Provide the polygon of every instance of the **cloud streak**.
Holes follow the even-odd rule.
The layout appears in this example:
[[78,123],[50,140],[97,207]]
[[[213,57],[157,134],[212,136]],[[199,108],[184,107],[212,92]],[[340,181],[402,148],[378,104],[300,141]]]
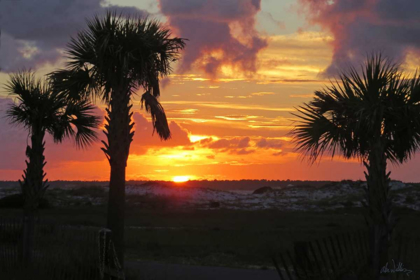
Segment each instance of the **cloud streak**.
[[260,138],[240,137],[236,137],[216,139],[209,137],[193,143],[197,148],[207,148],[213,150],[218,153],[227,153],[237,155],[245,155],[257,152],[263,150],[273,150],[279,154],[281,153],[284,147],[284,141],[280,139],[266,138],[262,137]]
[[267,111],[288,112],[292,112],[296,111],[296,109],[287,107],[282,108],[276,107],[278,108],[272,107],[266,107],[255,105],[249,105],[235,104],[219,102],[206,101],[205,103],[199,103],[196,101],[163,101],[160,103],[164,104],[185,105],[194,105],[200,107],[205,107],[222,109],[226,109],[249,110],[256,110]]

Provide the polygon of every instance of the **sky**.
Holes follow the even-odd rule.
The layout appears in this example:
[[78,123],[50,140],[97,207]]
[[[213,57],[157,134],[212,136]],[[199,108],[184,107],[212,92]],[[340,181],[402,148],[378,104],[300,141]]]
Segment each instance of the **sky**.
[[[172,136],[169,141],[161,141],[153,132],[150,116],[140,107],[139,96],[133,98],[135,132],[127,167],[127,180],[171,180],[176,176],[185,176],[190,179],[227,180],[254,179],[283,180],[323,180],[364,179],[363,167],[358,161],[326,156],[312,166],[295,150],[289,134],[297,119],[293,114],[298,106],[312,99],[314,91],[322,89],[340,70],[351,65],[360,65],[367,53],[379,50],[399,63],[405,71],[412,73],[420,64],[420,2],[416,0],[229,0],[75,0],[71,1],[51,0],[1,0],[0,5],[1,42],[0,49],[0,84],[4,85],[10,73],[26,68],[35,69],[39,77],[63,66],[66,60],[64,53],[70,37],[86,27],[85,19],[112,9],[128,14],[135,14],[157,19],[172,30],[172,35],[188,39],[186,48],[181,54],[181,60],[174,64],[174,72],[163,81],[160,100],[166,112]],[[47,177],[51,180],[109,180],[109,166],[98,141],[87,149],[77,149],[71,140],[56,146],[48,135],[46,141]],[[0,180],[18,180],[25,166],[25,151],[29,133],[20,127],[11,125],[3,114],[14,100],[0,87]],[[409,182],[420,181],[420,156],[416,156],[401,166],[389,165],[392,178]],[[95,113],[103,116],[106,106],[98,101]],[[105,139],[103,133],[99,131],[100,139]]]

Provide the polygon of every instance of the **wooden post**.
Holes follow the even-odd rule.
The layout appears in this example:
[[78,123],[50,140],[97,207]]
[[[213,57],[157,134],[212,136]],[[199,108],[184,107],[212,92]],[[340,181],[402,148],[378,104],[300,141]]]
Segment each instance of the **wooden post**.
[[311,261],[309,257],[309,251],[308,242],[302,241],[295,241],[294,243],[295,261],[298,267],[299,267],[304,271],[306,276],[307,272],[313,273],[312,268]]
[[100,263],[99,264],[99,268],[102,279],[110,280],[125,279],[124,273],[119,262],[115,249],[112,239],[112,231],[109,229],[101,229],[99,232],[99,255],[100,253],[99,259]]

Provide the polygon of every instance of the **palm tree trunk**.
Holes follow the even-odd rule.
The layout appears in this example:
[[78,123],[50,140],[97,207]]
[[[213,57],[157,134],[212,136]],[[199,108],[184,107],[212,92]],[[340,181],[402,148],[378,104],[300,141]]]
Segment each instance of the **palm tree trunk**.
[[379,143],[371,152],[369,156],[368,163],[364,162],[368,172],[365,174],[367,185],[366,190],[367,211],[365,218],[368,224],[369,232],[370,257],[371,279],[385,279],[386,275],[380,275],[380,270],[388,261],[388,251],[391,239],[391,236],[395,223],[392,211],[392,199],[390,193],[390,173],[386,174],[386,166],[387,166],[385,154]]
[[124,268],[124,229],[125,207],[125,182],[126,168],[130,145],[133,138],[134,132],[131,131],[134,125],[131,121],[132,112],[130,113],[131,106],[129,106],[130,98],[129,93],[120,90],[111,92],[110,110],[107,109],[108,117],[105,119],[109,122],[105,127],[105,134],[107,135],[108,141],[103,149],[109,161],[111,170],[110,178],[109,195],[107,221],[107,226],[112,232],[112,239],[115,246],[116,252],[120,266]]
[[46,164],[44,154],[45,146],[45,142],[43,142],[45,132],[34,128],[32,130],[31,143],[31,147],[27,146],[26,154],[29,159],[26,163],[27,167],[23,176],[23,182],[19,180],[22,190],[24,203],[23,235],[21,257],[22,264],[27,268],[31,265],[34,245],[35,225],[35,216],[38,208],[39,202],[43,195],[47,187],[47,182],[44,182],[45,174],[43,169]]

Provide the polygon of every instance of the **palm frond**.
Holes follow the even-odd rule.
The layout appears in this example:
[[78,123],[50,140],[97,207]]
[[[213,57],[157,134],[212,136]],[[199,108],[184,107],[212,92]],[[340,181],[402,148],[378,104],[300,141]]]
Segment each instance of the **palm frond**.
[[418,70],[417,70],[414,75],[412,79],[411,78],[410,83],[409,85],[411,94],[410,95],[410,103],[414,105],[416,105],[420,103],[420,71]]
[[45,97],[48,93],[50,89],[47,82],[37,79],[34,72],[30,70],[25,70],[9,75],[9,78],[5,85],[6,92],[11,96],[16,98],[15,104],[13,105],[7,110],[6,115],[12,123],[20,124],[30,129],[36,120],[39,119],[45,105]]
[[30,128],[31,122],[31,116],[29,112],[26,107],[21,104],[18,105],[14,104],[6,111],[6,117],[9,119],[12,124],[20,124],[24,126],[26,128]]
[[379,55],[373,55],[368,58],[360,72],[351,67],[347,72],[342,72],[338,81],[333,82],[323,90],[315,92],[315,97],[310,103],[299,107],[296,115],[300,120],[292,132],[297,150],[312,163],[328,150],[334,156],[338,150],[347,158],[354,157],[364,160],[377,143],[384,147],[384,152],[389,160],[393,162],[402,162],[411,157],[420,144],[420,78],[417,74],[411,79],[406,78],[396,65]]
[[[8,109],[6,114],[12,123],[19,123],[24,125],[31,133],[35,130],[42,133],[46,131],[52,134],[55,142],[60,142],[65,138],[74,136],[77,146],[82,147],[86,146],[96,139],[96,134],[94,130],[98,125],[99,121],[98,117],[91,115],[91,111],[94,107],[85,99],[78,100],[70,98],[65,90],[53,90],[55,86],[51,86],[56,80],[50,82],[35,78],[35,73],[31,71],[24,71],[11,75],[6,85],[6,88],[9,94],[17,97],[17,102]],[[65,75],[61,72],[54,78],[58,79],[60,75]]]
[[165,113],[163,108],[156,98],[148,91],[143,94],[141,100],[142,107],[144,106],[147,112],[150,112],[152,119],[153,126],[154,130],[152,131],[157,131],[160,138],[166,140],[171,137],[170,132]]
[[63,69],[52,72],[48,74],[48,78],[51,84],[53,91],[60,93],[66,96],[67,98],[75,100],[84,99],[89,99],[93,101],[97,98],[105,99],[103,100],[108,103],[109,95],[110,94],[106,94],[100,82],[96,79],[95,68],[89,69],[86,67],[77,67],[70,69]]
[[296,148],[303,156],[308,157],[310,162],[314,162],[322,156],[326,151],[330,150],[334,156],[342,138],[344,137],[339,134],[345,134],[340,129],[338,125],[317,112],[311,105],[306,104],[305,106],[302,106],[297,109],[299,114],[293,114],[302,120],[294,129],[292,132],[294,141],[296,144]]
[[104,17],[96,16],[87,21],[87,29],[80,32],[69,42],[66,54],[69,60],[65,69],[54,72],[50,75],[55,90],[62,91],[73,98],[78,95],[84,97],[91,94],[95,98],[100,96],[105,102],[109,103],[111,91],[133,93],[141,87],[156,97],[160,96],[159,79],[167,75],[172,71],[171,63],[179,59],[179,51],[185,47],[185,39],[177,38],[172,38],[169,29],[164,28],[158,21],[134,16],[125,16],[109,10]]
[[97,134],[95,130],[100,123],[100,118],[91,114],[95,107],[86,100],[78,100],[76,101],[72,100],[66,105],[65,109],[61,115],[57,116],[57,120],[55,121],[53,126],[49,127],[49,131],[53,136],[55,142],[61,142],[65,138],[74,138],[77,147],[84,148],[88,146],[97,139]]

